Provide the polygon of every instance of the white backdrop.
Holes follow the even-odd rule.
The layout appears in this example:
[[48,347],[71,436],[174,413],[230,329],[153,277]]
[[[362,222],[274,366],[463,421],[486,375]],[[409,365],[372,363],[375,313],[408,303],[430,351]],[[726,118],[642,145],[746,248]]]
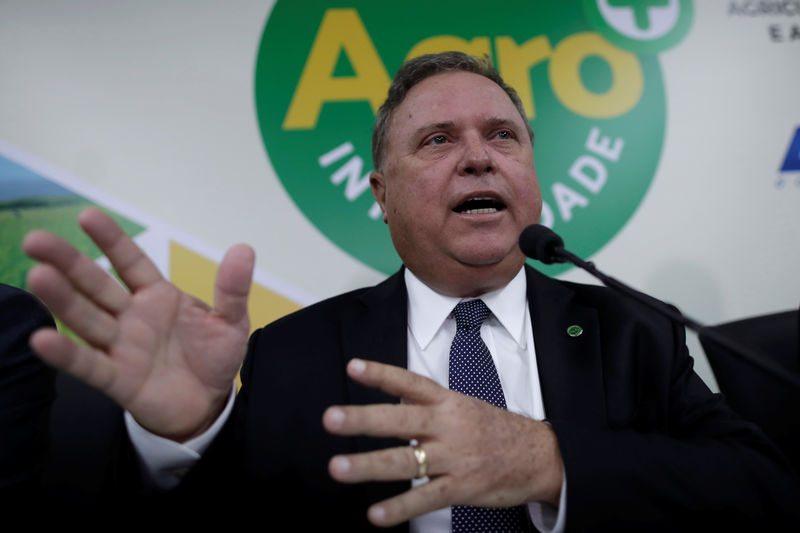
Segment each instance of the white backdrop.
[[[257,250],[259,271],[292,294],[302,304],[380,280],[385,276],[343,252],[310,224],[287,195],[270,165],[258,129],[253,93],[256,52],[272,1],[214,1],[2,0],[0,4],[0,139],[7,155],[40,163],[116,205],[123,205],[144,219],[160,223],[205,244],[211,256],[236,242],[247,242]],[[800,301],[800,173],[778,173],[791,139],[800,124],[800,34],[791,40],[792,29],[800,25],[800,13],[740,14],[733,8],[756,2],[695,1],[692,29],[680,45],[659,55],[667,97],[666,137],[660,164],[649,192],[630,221],[612,241],[591,258],[605,272],[678,306],[685,313],[707,324],[797,307]],[[701,376],[716,387],[696,338],[689,339]],[[560,277],[592,282],[588,277],[572,270]],[[328,274],[320,275],[322,261]]]

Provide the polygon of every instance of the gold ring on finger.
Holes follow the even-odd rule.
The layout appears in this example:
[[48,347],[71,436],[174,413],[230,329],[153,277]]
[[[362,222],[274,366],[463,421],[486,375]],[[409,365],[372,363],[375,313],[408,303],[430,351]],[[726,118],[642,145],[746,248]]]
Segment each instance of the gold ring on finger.
[[419,445],[416,445],[411,447],[418,465],[418,472],[414,479],[421,479],[427,476],[428,465],[427,460],[427,455],[423,448]]

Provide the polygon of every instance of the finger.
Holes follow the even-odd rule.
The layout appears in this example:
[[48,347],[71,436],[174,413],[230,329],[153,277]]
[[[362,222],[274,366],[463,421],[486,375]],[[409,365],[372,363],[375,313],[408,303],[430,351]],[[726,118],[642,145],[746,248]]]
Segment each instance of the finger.
[[215,311],[228,322],[235,323],[240,321],[247,317],[247,302],[252,280],[255,258],[254,250],[246,245],[240,244],[232,247],[225,255],[218,270],[214,290],[214,297]]
[[112,384],[115,373],[115,364],[102,353],[91,347],[78,345],[52,328],[43,328],[36,331],[30,339],[31,346],[44,361],[52,366],[63,370],[92,386],[104,392],[108,392]]
[[151,285],[163,279],[162,275],[154,264],[112,218],[98,209],[88,208],[79,215],[78,221],[82,228],[98,246],[108,258],[119,276],[132,291]]
[[432,480],[427,483],[421,484],[399,495],[371,506],[367,513],[369,519],[373,524],[384,527],[398,524],[416,517],[453,504],[452,497],[452,478],[448,476],[443,476]]
[[405,439],[420,438],[430,436],[435,429],[432,424],[433,415],[428,407],[415,405],[374,404],[365,406],[334,406],[327,409],[323,415],[323,426],[331,433],[339,435],[365,435],[379,437],[394,437]]
[[352,359],[347,366],[348,375],[355,380],[364,385],[378,388],[391,395],[413,404],[431,404],[442,398],[442,394],[448,391],[436,383],[434,381],[400,367],[359,359]]
[[120,312],[127,304],[130,295],[120,284],[93,261],[62,238],[45,231],[37,230],[28,234],[23,241],[23,249],[27,255],[43,263],[48,263],[61,272],[76,289],[90,297],[96,304],[113,313]]
[[[335,480],[346,483],[354,483],[368,481],[409,480],[417,477],[420,472],[420,465],[414,452],[414,448],[410,446],[403,446],[357,454],[334,456],[329,463],[329,472]],[[430,443],[425,445],[424,449],[426,457],[425,468],[427,475],[435,475],[440,472],[432,469],[432,464],[427,458],[432,449],[435,453],[438,447],[434,444]]]
[[43,300],[49,309],[73,331],[91,345],[104,348],[110,345],[117,332],[117,321],[110,315],[98,307],[72,286],[59,270],[47,264],[41,264],[32,268],[27,275],[27,282],[32,291]]

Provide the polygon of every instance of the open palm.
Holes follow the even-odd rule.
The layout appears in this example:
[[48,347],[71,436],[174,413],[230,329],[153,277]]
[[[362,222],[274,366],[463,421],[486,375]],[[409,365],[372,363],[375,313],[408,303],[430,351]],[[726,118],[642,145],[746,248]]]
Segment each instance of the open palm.
[[23,246],[28,255],[41,262],[28,273],[28,285],[67,326],[85,341],[86,345],[78,344],[51,329],[36,331],[30,343],[45,361],[72,374],[107,394],[133,415],[141,425],[154,433],[176,440],[185,440],[201,432],[213,422],[222,409],[246,350],[249,322],[246,307],[254,263],[254,252],[246,245],[236,245],[229,250],[220,266],[214,288],[214,308],[180,291],[163,277],[153,263],[110,217],[96,209],[87,209],[78,217],[82,228],[108,257],[128,291],[90,259],[61,238],[44,231],[35,231],[26,236]]

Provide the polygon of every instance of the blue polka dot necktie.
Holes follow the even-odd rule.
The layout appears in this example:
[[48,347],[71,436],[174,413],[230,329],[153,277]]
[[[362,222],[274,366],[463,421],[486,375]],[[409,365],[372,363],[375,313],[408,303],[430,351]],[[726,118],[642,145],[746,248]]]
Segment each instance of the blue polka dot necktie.
[[[480,329],[483,321],[490,316],[490,311],[481,299],[458,303],[453,312],[458,327],[451,346],[449,365],[449,388],[456,391],[478,398],[500,408],[506,409],[506,403],[499,377],[490,353],[480,335]],[[452,506],[452,533],[489,532],[519,532],[528,531],[525,506],[505,508],[488,508],[469,506]]]

